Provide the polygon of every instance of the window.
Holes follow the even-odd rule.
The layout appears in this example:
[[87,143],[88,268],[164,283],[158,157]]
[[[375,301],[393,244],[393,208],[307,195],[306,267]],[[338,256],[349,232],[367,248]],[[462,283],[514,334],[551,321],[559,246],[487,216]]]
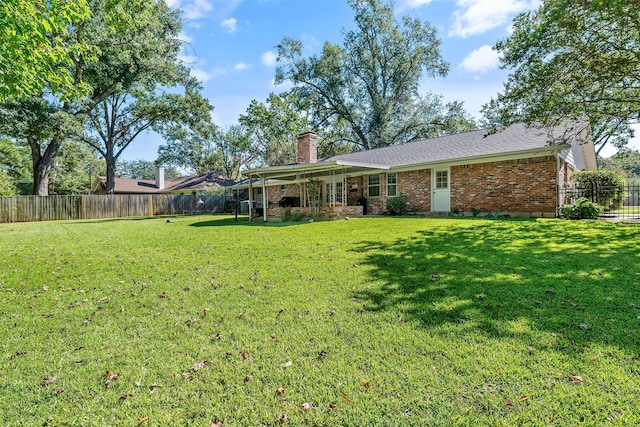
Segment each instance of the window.
[[286,196],[286,187],[283,183],[283,185],[280,185],[280,194],[282,197]]
[[[335,183],[335,203],[344,203],[343,192],[344,185],[342,181]],[[331,183],[326,183],[325,200],[327,204],[333,203],[334,187]]]
[[448,187],[448,171],[444,170],[446,171],[436,171],[435,174],[435,188],[438,189],[447,189]]
[[380,178],[379,174],[375,174],[373,175],[369,175],[368,178],[368,193],[369,197],[379,197],[380,195]]
[[387,196],[390,197],[396,197],[397,195],[397,173],[387,173]]

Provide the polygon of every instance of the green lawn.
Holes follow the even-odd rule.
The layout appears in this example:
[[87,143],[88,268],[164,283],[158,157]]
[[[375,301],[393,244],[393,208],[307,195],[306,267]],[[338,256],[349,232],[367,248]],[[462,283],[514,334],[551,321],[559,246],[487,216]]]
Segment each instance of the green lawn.
[[331,425],[639,425],[640,413],[640,225],[594,221],[385,218],[313,223],[251,224],[219,216],[173,217],[171,224],[160,218],[0,225],[0,425],[85,425],[89,426],[222,425]]

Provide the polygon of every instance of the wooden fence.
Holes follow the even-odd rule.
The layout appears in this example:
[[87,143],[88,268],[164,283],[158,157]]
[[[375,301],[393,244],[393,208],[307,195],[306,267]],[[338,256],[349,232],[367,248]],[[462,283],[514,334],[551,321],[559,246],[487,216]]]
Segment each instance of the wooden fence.
[[197,196],[185,195],[157,194],[159,195],[80,195],[58,196],[32,196],[0,197],[0,223],[7,222],[20,222],[114,218],[137,216],[214,213],[221,213],[225,211],[228,196],[202,195]]

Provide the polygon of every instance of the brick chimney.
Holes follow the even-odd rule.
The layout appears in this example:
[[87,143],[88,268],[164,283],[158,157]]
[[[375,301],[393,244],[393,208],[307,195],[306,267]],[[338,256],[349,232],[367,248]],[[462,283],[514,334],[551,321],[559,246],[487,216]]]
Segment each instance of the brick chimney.
[[317,135],[313,132],[306,132],[298,135],[297,163],[300,164],[304,164],[317,163]]
[[155,175],[155,183],[157,188],[161,190],[165,188],[165,186],[164,167],[160,166],[156,166]]

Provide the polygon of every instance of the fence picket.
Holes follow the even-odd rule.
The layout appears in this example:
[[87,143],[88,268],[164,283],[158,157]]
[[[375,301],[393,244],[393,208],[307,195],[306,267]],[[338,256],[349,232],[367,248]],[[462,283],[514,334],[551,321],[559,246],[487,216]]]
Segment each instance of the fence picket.
[[134,216],[147,216],[180,214],[223,213],[226,207],[225,203],[231,197],[212,195],[199,195],[197,198],[191,195],[156,194],[151,195],[73,195],[0,197],[0,223],[44,221],[116,218]]

